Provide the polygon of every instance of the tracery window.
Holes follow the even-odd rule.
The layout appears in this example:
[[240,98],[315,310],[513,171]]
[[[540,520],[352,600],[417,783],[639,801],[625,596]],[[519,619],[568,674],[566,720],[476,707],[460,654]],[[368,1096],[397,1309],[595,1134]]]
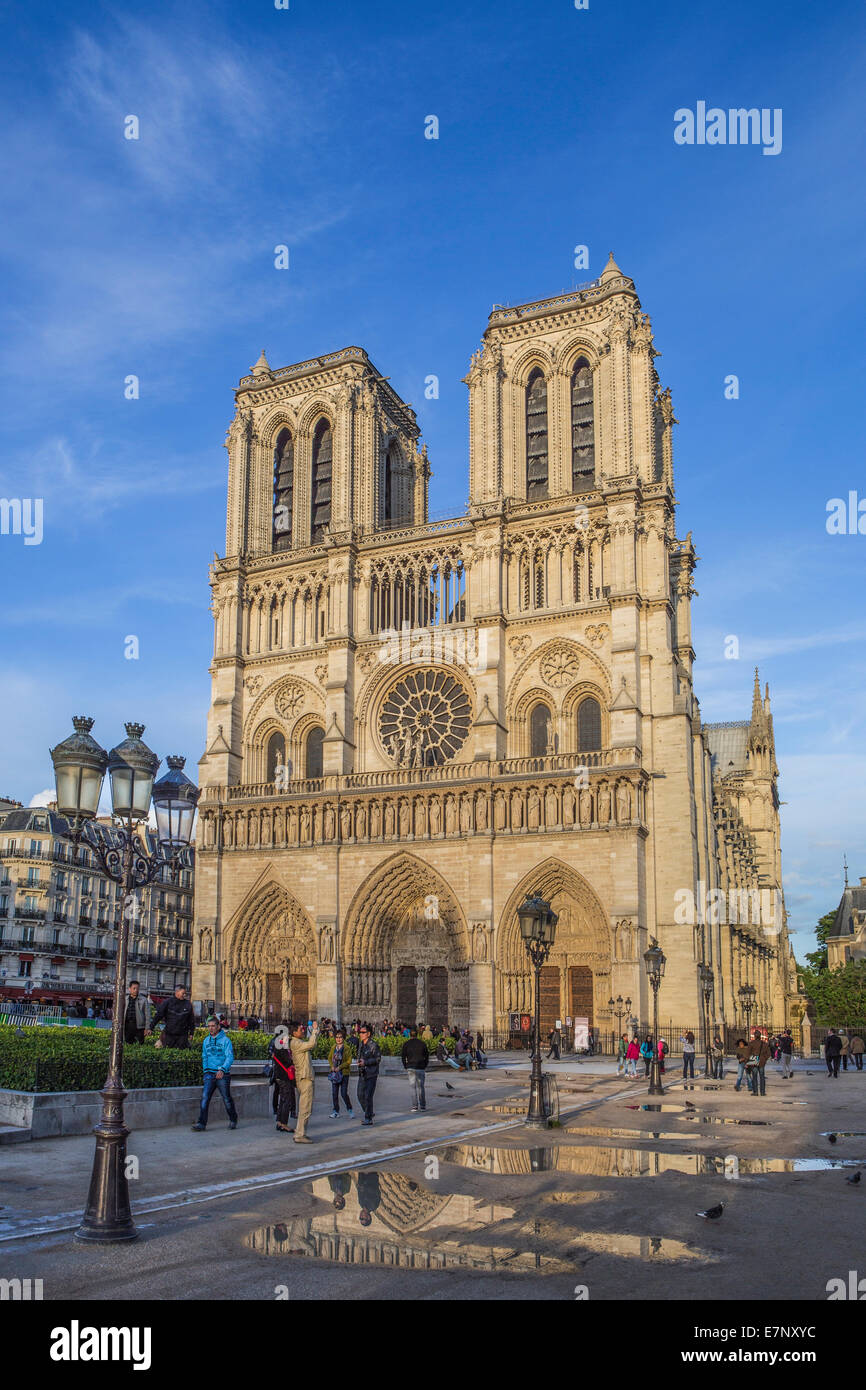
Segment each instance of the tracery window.
[[572,490],[576,493],[592,490],[595,484],[594,434],[593,387],[592,371],[585,359],[579,359],[572,374],[571,385],[572,415]]
[[327,419],[321,419],[315,430],[313,441],[311,528],[311,544],[319,544],[323,541],[331,519],[332,483],[332,458],[333,454],[331,425]]
[[540,701],[533,706],[530,716],[530,756],[537,757],[546,756],[551,749],[550,714],[548,707]]
[[581,703],[578,709],[577,723],[578,727],[578,752],[600,751],[602,745],[602,734],[601,711],[598,701],[591,697],[587,697]]
[[321,727],[316,727],[309,731],[306,742],[305,773],[306,778],[311,779],[321,778],[323,774],[323,753],[324,731]]
[[269,736],[266,752],[266,783],[274,783],[277,779],[277,769],[286,766],[285,741],[283,734],[279,731],[275,731]]
[[436,766],[452,760],[462,748],[468,736],[471,720],[471,705],[467,692],[459,681],[446,670],[429,669],[405,675],[390,690],[383,704],[379,720],[379,732],[383,747],[396,765],[410,768]]
[[283,551],[291,548],[293,505],[294,444],[290,430],[284,429],[278,437],[274,455],[274,479],[272,533],[272,548],[274,552]]
[[537,367],[530,376],[526,392],[526,494],[529,501],[540,500],[548,496],[548,438],[547,385],[542,371]]

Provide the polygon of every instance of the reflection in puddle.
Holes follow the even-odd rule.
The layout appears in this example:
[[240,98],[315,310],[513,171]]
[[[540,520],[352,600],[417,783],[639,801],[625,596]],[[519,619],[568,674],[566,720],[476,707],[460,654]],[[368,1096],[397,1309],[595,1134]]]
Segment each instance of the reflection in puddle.
[[771,1122],[763,1120],[740,1119],[707,1113],[700,1113],[692,1106],[679,1106],[671,1104],[644,1104],[642,1105],[629,1105],[624,1108],[631,1110],[638,1110],[650,1112],[667,1112],[680,1114],[684,1120],[702,1124],[730,1124],[746,1126],[769,1126]]
[[467,1269],[503,1272],[572,1273],[589,1258],[602,1254],[659,1262],[713,1262],[717,1256],[690,1243],[659,1236],[571,1229],[564,1206],[578,1208],[586,1194],[565,1192],[544,1195],[545,1207],[557,1209],[527,1222],[518,1218],[514,1207],[464,1194],[432,1192],[404,1174],[361,1170],[313,1180],[308,1189],[317,1200],[312,1215],[290,1215],[285,1221],[258,1227],[245,1238],[248,1247],[264,1255],[303,1257],[355,1265],[371,1265],[416,1269]]
[[442,1150],[444,1160],[477,1171],[492,1174],[517,1175],[543,1171],[556,1171],[595,1176],[620,1177],[654,1176],[666,1172],[677,1172],[690,1175],[717,1175],[727,1177],[758,1174],[813,1171],[863,1165],[866,1160],[817,1158],[740,1158],[730,1155],[672,1153],[616,1146],[566,1146],[534,1149],[457,1145]]
[[866,1137],[866,1133],[857,1131],[849,1132],[836,1130],[834,1131],[821,1132],[821,1137],[828,1137],[830,1134],[834,1134],[837,1139],[856,1137]]

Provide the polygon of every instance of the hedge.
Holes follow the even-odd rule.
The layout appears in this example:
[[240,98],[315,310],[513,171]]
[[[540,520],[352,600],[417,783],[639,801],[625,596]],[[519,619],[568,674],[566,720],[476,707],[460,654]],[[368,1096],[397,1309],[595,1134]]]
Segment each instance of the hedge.
[[[100,1090],[105,1083],[111,1030],[56,1029],[39,1026],[19,1030],[0,1024],[0,1088],[34,1092]],[[142,1044],[124,1044],[123,1079],[127,1090],[201,1084],[201,1045],[206,1030],[199,1028],[195,1032],[191,1049],[156,1049],[156,1033]],[[236,1060],[265,1060],[267,1056],[268,1032],[229,1031]],[[398,1056],[405,1040],[401,1037],[377,1037],[383,1056]],[[326,1059],[334,1040],[321,1036],[312,1052],[316,1059]],[[434,1052],[440,1039],[427,1040],[428,1053]],[[447,1050],[453,1051],[454,1040],[447,1036],[444,1040]]]

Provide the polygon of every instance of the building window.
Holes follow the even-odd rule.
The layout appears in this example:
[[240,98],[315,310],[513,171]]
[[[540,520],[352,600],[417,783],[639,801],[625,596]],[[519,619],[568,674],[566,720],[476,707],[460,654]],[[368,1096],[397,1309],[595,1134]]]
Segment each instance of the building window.
[[530,755],[534,757],[546,756],[550,750],[550,713],[545,703],[539,702],[532,709],[530,716]]
[[332,475],[332,432],[328,419],[321,419],[316,428],[313,441],[312,492],[311,525],[311,544],[322,544],[331,519]]
[[526,492],[528,501],[540,500],[548,496],[548,443],[547,388],[544,376],[540,369],[535,369],[530,377],[526,392],[526,443],[527,463]]
[[32,961],[19,961],[19,976],[29,978],[32,974]]
[[601,719],[601,710],[598,701],[591,697],[583,700],[578,708],[578,752],[599,751],[602,746],[601,736],[602,732]]
[[572,423],[572,490],[577,493],[592,490],[595,484],[593,390],[593,378],[591,369],[585,359],[579,359],[571,379]]
[[306,742],[306,757],[305,776],[309,779],[315,779],[323,777],[323,752],[324,730],[320,728],[313,728],[308,735]]
[[[286,764],[285,749],[285,740],[282,732],[276,731],[268,739],[266,754],[266,782],[271,784],[277,781],[277,768],[284,768]],[[285,772],[280,775],[285,778]]]
[[274,479],[272,549],[276,552],[291,549],[293,506],[294,445],[291,433],[287,430],[283,430],[277,440],[274,459]]

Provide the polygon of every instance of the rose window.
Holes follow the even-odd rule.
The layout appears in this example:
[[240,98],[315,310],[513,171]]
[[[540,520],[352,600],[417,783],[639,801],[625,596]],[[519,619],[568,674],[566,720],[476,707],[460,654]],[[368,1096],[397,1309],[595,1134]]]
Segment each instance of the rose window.
[[394,763],[404,767],[427,767],[440,765],[454,758],[466,742],[471,721],[471,707],[469,698],[462,684],[445,670],[425,670],[405,676],[388,692],[379,719],[379,732],[382,744]]

